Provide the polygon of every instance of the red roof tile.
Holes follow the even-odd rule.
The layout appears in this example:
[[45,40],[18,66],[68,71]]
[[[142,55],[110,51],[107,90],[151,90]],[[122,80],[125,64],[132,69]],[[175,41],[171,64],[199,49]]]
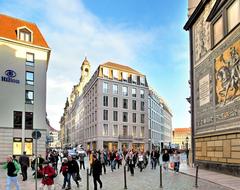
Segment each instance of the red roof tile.
[[0,37],[2,37],[17,41],[21,41],[17,39],[17,29],[24,26],[30,29],[33,33],[33,42],[31,43],[29,41],[29,44],[31,44],[43,47],[48,48],[50,48],[49,47],[43,36],[38,28],[36,24],[22,20],[15,18],[2,14],[0,14]]
[[191,128],[175,128],[174,131],[177,132],[191,132]]

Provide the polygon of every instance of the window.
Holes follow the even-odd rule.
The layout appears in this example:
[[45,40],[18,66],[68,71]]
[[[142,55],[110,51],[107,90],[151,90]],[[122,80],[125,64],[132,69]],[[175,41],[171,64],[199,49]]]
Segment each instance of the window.
[[124,109],[128,109],[128,99],[123,99],[123,107]]
[[215,45],[222,39],[224,34],[223,31],[223,17],[221,16],[213,25],[213,35],[214,45]]
[[126,82],[128,81],[128,73],[126,72],[122,72],[122,80]]
[[113,79],[118,80],[118,79],[119,75],[118,77],[119,71],[117,70],[113,70]]
[[136,123],[136,113],[132,113],[132,122],[135,123]]
[[132,91],[132,97],[136,97],[136,88],[133,88]]
[[118,121],[118,112],[117,111],[113,111],[113,121]]
[[13,155],[21,155],[22,153],[22,138],[13,138]]
[[32,155],[32,152],[33,148],[32,150],[33,144],[33,139],[31,138],[25,138],[25,147],[26,155]]
[[137,83],[137,77],[134,73],[132,76],[132,83],[135,84]]
[[114,84],[113,85],[113,94],[118,94],[118,85]]
[[28,53],[27,51],[26,56],[26,65],[29,66],[34,66],[34,54],[32,53]]
[[141,111],[144,111],[144,102],[141,101]]
[[144,137],[144,127],[141,127],[140,137]]
[[227,9],[227,14],[228,32],[232,30],[240,21],[240,0],[235,0]]
[[123,122],[128,122],[128,113],[127,112],[123,112]]
[[107,68],[103,68],[103,76],[105,77],[109,77],[109,69]]
[[19,32],[19,39],[23,41],[30,42],[32,41],[31,36],[31,32],[30,32],[26,29],[21,29]]
[[135,110],[136,110],[136,100],[132,100],[132,109]]
[[145,115],[143,114],[141,114],[141,123],[144,123],[145,117]]
[[97,111],[95,111],[95,121],[97,121]]
[[124,96],[128,96],[128,88],[124,86],[122,88],[122,95]]
[[29,71],[26,71],[26,84],[31,85],[35,84],[34,83],[34,73]]
[[118,136],[118,125],[113,125],[113,136]]
[[103,106],[108,106],[108,96],[103,96]]
[[108,136],[108,124],[104,124],[103,127],[103,136]]
[[25,129],[33,129],[33,113],[31,112],[25,112]]
[[124,125],[123,126],[123,136],[127,136],[128,134],[128,126]]
[[140,97],[143,98],[144,98],[144,90],[140,90]]
[[109,87],[108,83],[104,82],[103,83],[103,93],[108,93],[109,91]]
[[103,110],[103,120],[108,120],[108,110]]
[[21,129],[22,127],[22,112],[18,111],[14,111],[14,123],[13,121],[14,125],[14,128],[17,128]]
[[118,106],[118,98],[117,97],[113,97],[113,107],[117,108]]
[[138,136],[136,134],[136,126],[133,126],[133,135],[132,133],[133,137],[134,137]]
[[145,84],[145,78],[146,77],[142,76],[140,78],[140,84],[144,86]]
[[26,90],[26,94],[25,101],[26,104],[33,104],[34,102],[34,92],[29,90]]

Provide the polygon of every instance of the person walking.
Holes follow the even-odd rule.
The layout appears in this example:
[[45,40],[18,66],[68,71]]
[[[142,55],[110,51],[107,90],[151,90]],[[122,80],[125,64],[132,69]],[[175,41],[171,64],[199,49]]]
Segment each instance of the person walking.
[[151,165],[152,165],[151,169],[156,169],[156,152],[154,149],[151,153]]
[[162,157],[163,165],[164,170],[167,171],[168,171],[168,165],[170,158],[168,151],[169,150],[164,150],[164,153]]
[[6,186],[6,190],[10,190],[11,186],[11,183],[14,183],[16,187],[16,190],[20,190],[19,184],[17,179],[17,175],[20,170],[20,165],[14,160],[13,160],[12,156],[8,156],[7,158],[7,162],[3,165],[3,169],[7,169],[7,177]]
[[104,174],[106,174],[106,166],[105,166],[107,162],[107,157],[104,151],[102,150],[100,155],[99,158],[99,159],[104,170]]
[[86,154],[85,150],[82,148],[81,148],[78,155],[79,156],[80,166],[80,170],[82,170],[82,167],[85,171],[85,164],[84,160],[87,155]]
[[68,174],[67,176],[68,172],[68,159],[66,158],[61,159],[63,160],[60,171],[60,174],[61,172],[64,178],[62,189],[65,189],[66,185],[66,184],[68,181]]
[[71,157],[73,156],[69,155],[68,158],[68,172],[67,177],[68,175],[67,179],[68,177],[68,189],[71,189],[71,176],[75,182],[77,186],[77,188],[79,188],[78,175],[80,179],[79,172],[79,166],[76,160]]
[[174,168],[175,173],[178,173],[179,172],[180,162],[180,155],[179,155],[177,150],[176,149],[173,156]]
[[93,157],[92,170],[93,176],[94,190],[97,190],[97,182],[98,182],[100,186],[100,190],[101,189],[103,185],[101,180],[100,177],[100,176],[102,172],[102,166],[100,161],[98,160],[96,155],[94,153]]
[[132,150],[130,151],[129,152],[126,157],[126,161],[128,165],[129,169],[131,173],[131,176],[134,176],[134,156]]
[[43,177],[40,185],[40,190],[43,190],[47,185],[48,190],[54,190],[54,176],[56,175],[55,171],[53,167],[49,165],[49,161],[44,161],[43,164],[43,166],[42,170],[39,171]]
[[27,179],[27,170],[29,166],[30,160],[29,162],[29,158],[26,154],[26,150],[25,152],[24,150],[23,155],[20,156],[19,161],[19,162],[21,166],[21,170],[23,178],[22,182],[23,181],[26,181]]

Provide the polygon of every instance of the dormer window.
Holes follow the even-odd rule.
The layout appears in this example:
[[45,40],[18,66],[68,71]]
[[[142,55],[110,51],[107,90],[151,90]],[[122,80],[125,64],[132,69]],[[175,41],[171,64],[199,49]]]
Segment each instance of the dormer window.
[[26,27],[21,27],[17,29],[18,39],[22,41],[28,42],[32,42],[33,41],[32,32],[31,30]]
[[132,76],[132,83],[135,84],[137,83],[137,77],[134,73]]
[[118,80],[118,70],[113,70],[113,79]]
[[128,73],[126,72],[122,72],[122,77],[123,81],[127,82],[128,78]]
[[146,77],[142,76],[140,78],[140,84],[144,86],[145,86],[145,78]]
[[107,68],[103,68],[103,76],[108,78],[109,76],[109,69]]

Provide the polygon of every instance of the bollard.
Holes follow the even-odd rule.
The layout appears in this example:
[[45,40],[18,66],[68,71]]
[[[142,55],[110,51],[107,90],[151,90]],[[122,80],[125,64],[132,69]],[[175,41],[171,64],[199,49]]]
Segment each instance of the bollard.
[[127,189],[127,185],[126,176],[126,166],[124,166],[124,189]]
[[162,183],[162,165],[160,163],[160,188],[163,188]]
[[89,190],[89,168],[87,168],[87,190]]
[[198,186],[198,167],[199,167],[197,163],[196,165],[196,172],[195,185],[196,189]]

